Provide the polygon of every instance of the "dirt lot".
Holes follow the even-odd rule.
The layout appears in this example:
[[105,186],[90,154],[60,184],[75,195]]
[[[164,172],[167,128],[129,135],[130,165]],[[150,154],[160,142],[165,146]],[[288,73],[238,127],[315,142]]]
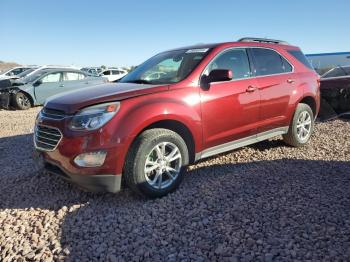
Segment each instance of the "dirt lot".
[[308,260],[321,261],[350,260],[350,122],[341,120],[318,124],[311,143],[302,149],[297,149],[286,146],[278,139],[271,140],[207,160],[191,167],[179,190],[163,199],[145,200],[134,195],[127,189],[117,195],[85,193],[56,177],[40,172],[32,160],[32,132],[35,116],[40,108],[35,108],[28,111],[0,111],[0,261],[47,260],[91,261],[136,261],[140,260],[159,261],[193,260],[248,261],[289,261]]

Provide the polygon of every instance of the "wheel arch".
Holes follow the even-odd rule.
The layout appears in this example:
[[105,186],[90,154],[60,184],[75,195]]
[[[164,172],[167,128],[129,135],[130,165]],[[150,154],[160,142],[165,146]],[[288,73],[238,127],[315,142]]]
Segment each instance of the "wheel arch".
[[24,94],[29,98],[31,105],[32,108],[35,104],[34,100],[31,94],[21,89],[15,88],[17,89],[13,89],[12,94],[12,100],[11,102],[13,106],[13,99],[15,99],[15,95],[20,92]]
[[176,133],[181,136],[184,140],[187,146],[189,153],[189,161],[190,163],[194,163],[195,159],[195,142],[194,137],[190,129],[183,123],[177,120],[171,119],[162,119],[164,120],[159,120],[150,124],[145,127],[135,136],[134,140],[142,133],[147,130],[149,130],[155,128],[162,128],[170,130]]
[[315,119],[317,115],[317,104],[315,98],[314,98],[311,96],[306,96],[302,98],[299,102],[299,103],[303,103],[308,105],[312,109]]

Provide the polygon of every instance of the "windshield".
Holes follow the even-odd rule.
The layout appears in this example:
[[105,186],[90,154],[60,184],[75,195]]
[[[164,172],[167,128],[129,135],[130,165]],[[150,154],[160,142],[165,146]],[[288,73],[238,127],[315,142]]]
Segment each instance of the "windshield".
[[322,74],[322,78],[340,77],[342,77],[350,75],[350,68],[349,66],[341,67],[343,66],[339,66],[337,67],[332,69],[327,72],[323,75]]
[[22,78],[22,80],[24,83],[28,83],[32,82],[36,80],[40,77],[46,73],[47,73],[47,70],[40,70],[32,74],[25,76],[27,77]]
[[151,58],[139,66],[133,71],[120,80],[120,82],[125,83],[157,84],[167,84],[176,83],[183,80],[190,74],[209,52],[211,50],[208,48],[202,48],[198,49],[189,49],[170,51],[159,54]]
[[33,68],[29,69],[17,75],[18,78],[21,78],[26,76],[36,70],[38,68]]

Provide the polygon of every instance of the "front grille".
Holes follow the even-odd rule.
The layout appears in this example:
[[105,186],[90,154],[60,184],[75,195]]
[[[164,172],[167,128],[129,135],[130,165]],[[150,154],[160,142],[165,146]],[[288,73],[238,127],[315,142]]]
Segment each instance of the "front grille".
[[42,117],[47,118],[58,120],[61,120],[66,117],[65,112],[60,110],[51,109],[47,108],[43,108],[41,112]]
[[39,125],[38,124],[35,128],[34,138],[35,142],[35,145],[37,149],[45,151],[51,151],[55,150],[59,143],[62,138],[62,136],[61,132],[57,128]]

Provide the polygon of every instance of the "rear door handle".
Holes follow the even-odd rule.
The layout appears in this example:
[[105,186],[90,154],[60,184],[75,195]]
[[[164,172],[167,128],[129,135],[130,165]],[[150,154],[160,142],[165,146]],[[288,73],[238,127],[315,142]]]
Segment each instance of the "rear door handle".
[[248,86],[248,89],[247,87],[246,92],[253,92],[257,90],[257,87],[252,86]]
[[295,80],[291,79],[288,79],[287,82],[288,83],[292,84],[295,83]]

